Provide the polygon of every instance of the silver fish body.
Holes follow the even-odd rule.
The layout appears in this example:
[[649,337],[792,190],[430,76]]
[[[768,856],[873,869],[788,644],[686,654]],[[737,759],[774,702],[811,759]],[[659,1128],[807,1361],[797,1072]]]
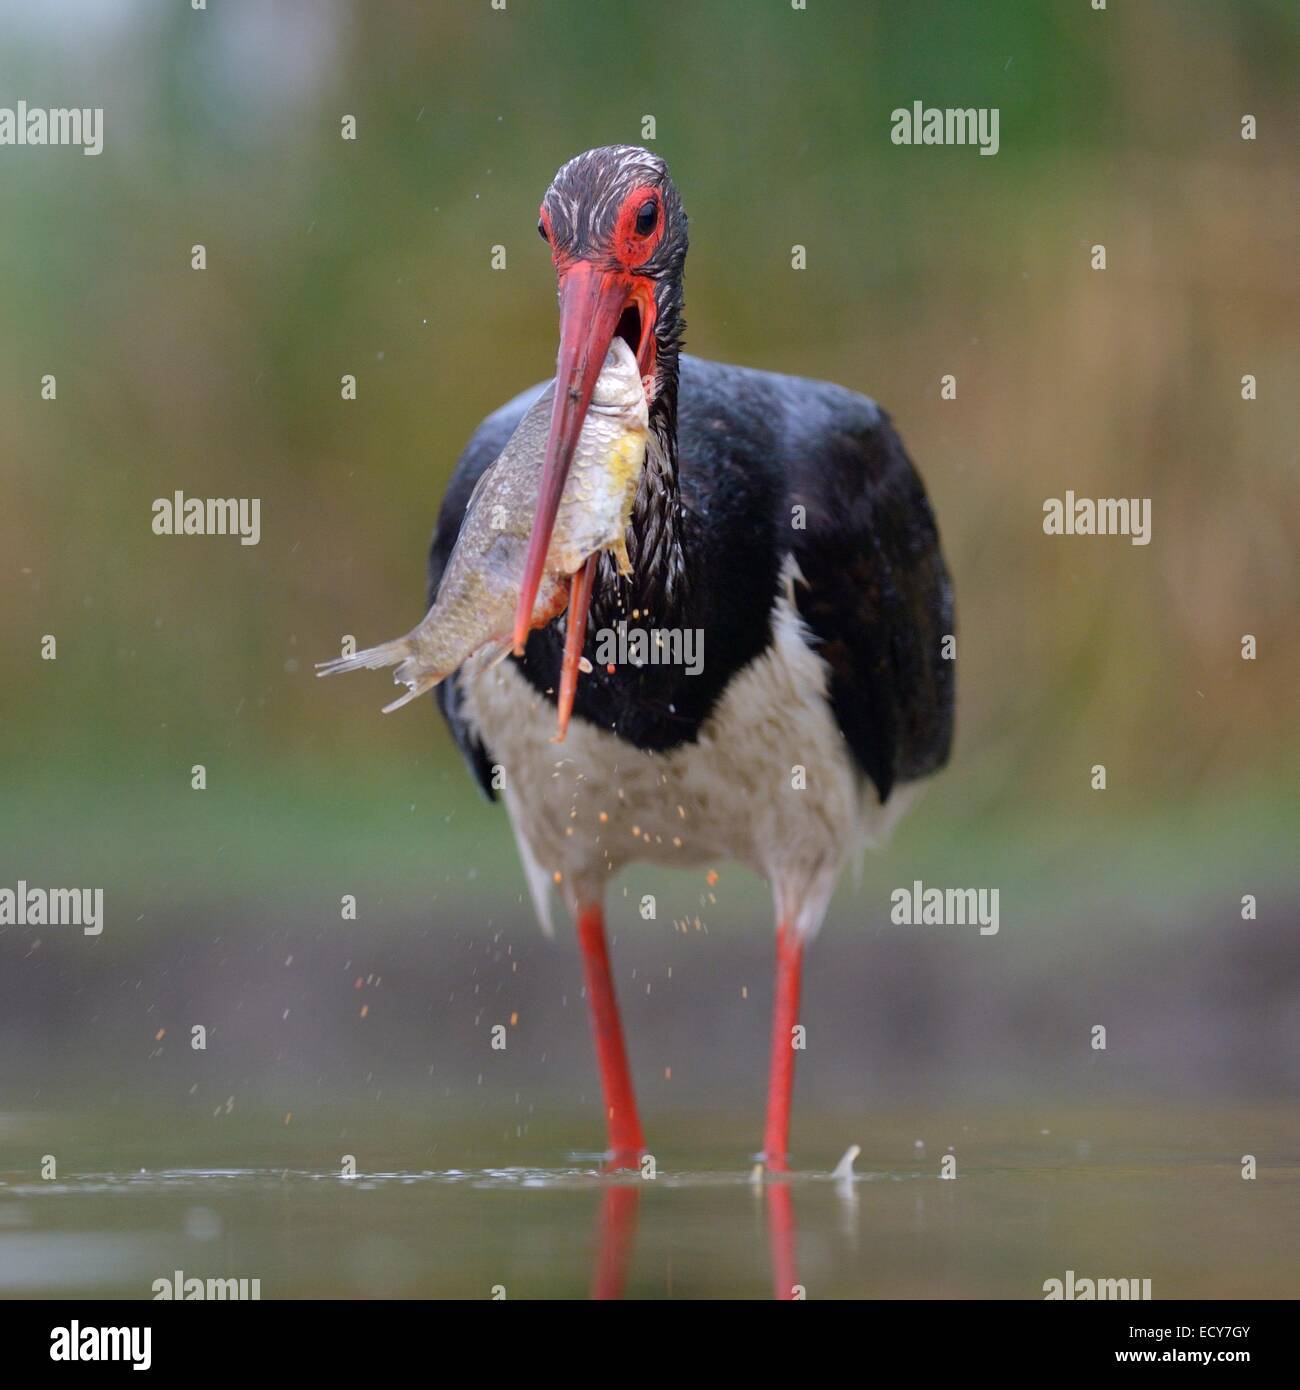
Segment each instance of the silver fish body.
[[[408,691],[384,709],[396,709],[438,684],[484,647],[508,651],[538,496],[555,391],[553,382],[528,409],[499,456],[482,474],[471,495],[433,605],[419,625],[402,638],[318,666],[318,675],[395,666],[394,680]],[[648,431],[648,408],[635,357],[623,339],[615,337],[601,369],[565,483],[532,618],[537,627],[564,610],[568,580],[594,552],[613,550],[624,573],[630,572],[625,537],[644,463]]]

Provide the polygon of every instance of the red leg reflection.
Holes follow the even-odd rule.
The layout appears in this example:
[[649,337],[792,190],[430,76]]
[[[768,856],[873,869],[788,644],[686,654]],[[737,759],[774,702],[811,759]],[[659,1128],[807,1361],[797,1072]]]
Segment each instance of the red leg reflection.
[[798,1282],[796,1264],[797,1225],[791,1188],[788,1182],[779,1181],[765,1183],[765,1193],[774,1300],[791,1301],[803,1297],[803,1291]]
[[614,1300],[622,1297],[636,1231],[640,1191],[638,1185],[620,1184],[606,1187],[602,1197],[599,1219],[599,1247],[592,1285],[592,1298],[598,1300]]

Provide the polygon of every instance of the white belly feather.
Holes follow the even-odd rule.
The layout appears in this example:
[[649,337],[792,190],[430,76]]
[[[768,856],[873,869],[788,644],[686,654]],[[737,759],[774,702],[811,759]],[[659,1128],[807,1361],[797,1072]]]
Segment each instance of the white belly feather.
[[572,913],[580,903],[599,903],[612,877],[631,861],[682,867],[735,859],[766,878],[772,886],[777,916],[808,936],[817,930],[843,866],[866,846],[880,843],[913,799],[917,783],[895,788],[886,807],[857,769],[826,701],[828,666],[811,646],[792,602],[792,567],[773,610],[773,640],[767,651],[732,679],[695,741],[662,754],[643,751],[576,717],[563,744],[554,744],[555,710],[510,663],[471,662],[463,669],[462,710],[503,772],[505,798],[539,917],[549,933],[549,891],[555,885]]

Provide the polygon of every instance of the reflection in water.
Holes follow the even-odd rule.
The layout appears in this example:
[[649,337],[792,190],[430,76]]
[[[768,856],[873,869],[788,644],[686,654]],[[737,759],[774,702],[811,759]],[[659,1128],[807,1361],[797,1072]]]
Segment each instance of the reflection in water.
[[[602,1194],[598,1215],[598,1243],[590,1296],[595,1300],[617,1300],[623,1296],[637,1228],[640,1193],[639,1185],[619,1183],[607,1186]],[[764,1192],[772,1279],[773,1297],[779,1301],[799,1300],[806,1296],[797,1276],[796,1255],[798,1230],[791,1182],[782,1180],[764,1183]],[[852,1180],[836,1183],[845,1206],[851,1212],[857,1203]]]
[[859,1200],[858,1196],[857,1183],[853,1177],[845,1177],[835,1179],[834,1186],[839,1206],[841,1235],[847,1247],[856,1250],[858,1243],[858,1222],[857,1217]]
[[[858,1175],[849,1164],[779,1176],[706,1161],[724,1141],[740,1153],[748,1129],[720,1127],[703,1164],[658,1170],[651,1192],[634,1175],[603,1175],[593,1154],[559,1165],[424,1167],[429,1138],[422,1122],[372,1141],[384,1161],[347,1179],[320,1158],[339,1152],[337,1122],[285,1129],[277,1116],[222,1114],[219,1129],[177,1129],[149,1115],[24,1120],[21,1135],[0,1111],[0,1297],[150,1298],[153,1281],[178,1269],[208,1278],[260,1277],[263,1298],[480,1298],[501,1284],[512,1300],[585,1297],[1037,1298],[1064,1268],[1137,1269],[1159,1298],[1295,1296],[1299,1287],[1293,1233],[1300,1202],[1300,1132],[1293,1107],[1220,1114],[1120,1110],[1010,1116],[909,1115],[883,1124],[872,1151],[895,1158]],[[958,1182],[944,1182],[913,1146],[919,1133],[932,1154],[961,1139],[966,1159]],[[44,1181],[31,1155],[65,1150],[81,1162]],[[1266,1157],[1258,1183],[1243,1183],[1233,1155],[1246,1149]],[[484,1151],[500,1147],[500,1135],[489,1131],[474,1141]],[[550,1144],[518,1157],[551,1157]],[[681,1155],[692,1157],[684,1125]]]
[[622,1295],[636,1231],[640,1194],[639,1185],[618,1183],[605,1188],[600,1206],[598,1251],[592,1284],[592,1298],[598,1300],[620,1299]]
[[[637,1228],[640,1193],[639,1184],[616,1183],[604,1188],[599,1206],[597,1251],[591,1286],[591,1298],[595,1300],[617,1300],[623,1296]],[[806,1296],[797,1276],[796,1253],[798,1231],[791,1184],[788,1180],[764,1183],[764,1192],[774,1299],[781,1301],[799,1300]],[[837,1183],[842,1200],[851,1213],[857,1202],[852,1180]]]
[[765,1184],[765,1194],[774,1300],[787,1301],[802,1299],[804,1292],[798,1281],[796,1269],[797,1226],[791,1184],[785,1180]]

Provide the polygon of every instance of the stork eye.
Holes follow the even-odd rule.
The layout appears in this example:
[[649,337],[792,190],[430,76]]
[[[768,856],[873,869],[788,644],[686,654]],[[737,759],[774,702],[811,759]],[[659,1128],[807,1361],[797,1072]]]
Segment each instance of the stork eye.
[[658,203],[652,199],[642,204],[636,215],[635,230],[637,235],[643,237],[648,236],[655,228],[658,218]]
[[549,243],[549,238],[543,221],[539,219],[537,226],[539,234],[543,240]]

